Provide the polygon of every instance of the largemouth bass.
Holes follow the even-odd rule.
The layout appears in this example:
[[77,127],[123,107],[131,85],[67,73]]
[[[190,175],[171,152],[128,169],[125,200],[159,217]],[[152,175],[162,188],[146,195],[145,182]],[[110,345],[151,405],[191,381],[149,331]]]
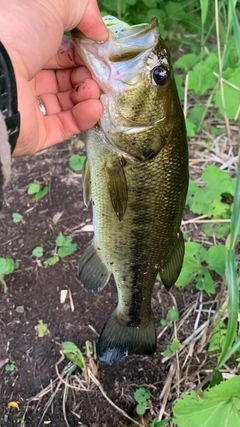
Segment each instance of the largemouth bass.
[[80,260],[78,271],[79,280],[88,291],[98,292],[105,286],[113,273],[118,293],[118,305],[105,324],[97,344],[97,354],[99,359],[107,363],[117,362],[129,354],[151,355],[156,351],[156,335],[151,304],[151,296],[158,271],[164,284],[168,291],[178,278],[182,265],[184,253],[184,244],[180,226],[188,184],[188,155],[185,122],[174,79],[169,51],[159,34],[157,19],[153,19],[150,23],[132,27],[112,17],[108,17],[105,22],[109,25],[109,40],[103,44],[88,40],[80,33],[74,30],[72,34],[75,46],[103,92],[101,99],[104,107],[104,111],[98,125],[89,132],[86,144],[87,160],[83,173],[84,202],[88,206],[92,201],[93,215],[94,237]]

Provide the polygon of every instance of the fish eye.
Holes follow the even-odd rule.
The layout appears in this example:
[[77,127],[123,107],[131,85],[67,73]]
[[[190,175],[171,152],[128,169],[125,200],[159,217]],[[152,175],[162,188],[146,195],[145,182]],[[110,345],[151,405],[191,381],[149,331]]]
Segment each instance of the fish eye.
[[165,68],[161,66],[156,66],[152,71],[152,83],[155,85],[165,85],[168,79],[168,70]]

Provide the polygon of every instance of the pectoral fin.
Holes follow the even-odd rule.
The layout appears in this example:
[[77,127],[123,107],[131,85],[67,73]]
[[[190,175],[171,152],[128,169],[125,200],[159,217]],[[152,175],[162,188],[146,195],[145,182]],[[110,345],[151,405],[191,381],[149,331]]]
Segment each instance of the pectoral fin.
[[86,289],[91,292],[98,292],[103,289],[103,288],[107,283],[110,277],[110,273],[105,265],[102,261],[97,252],[98,251],[95,247],[94,242],[91,242],[85,251],[79,263],[78,270],[78,277],[81,282]]
[[117,216],[120,222],[123,218],[126,210],[128,197],[128,193],[127,184],[124,171],[122,162],[120,156],[115,162],[106,165],[105,170],[105,174],[109,190],[112,205]]
[[91,199],[91,176],[89,164],[87,157],[86,157],[83,168],[82,172],[82,176],[83,194],[83,200],[86,207],[88,207],[89,204]]
[[166,289],[169,290],[175,283],[176,282],[181,270],[184,256],[184,242],[182,232],[180,231],[174,247],[173,254],[172,252],[171,256],[166,263],[162,271],[160,271],[160,276],[163,283]]

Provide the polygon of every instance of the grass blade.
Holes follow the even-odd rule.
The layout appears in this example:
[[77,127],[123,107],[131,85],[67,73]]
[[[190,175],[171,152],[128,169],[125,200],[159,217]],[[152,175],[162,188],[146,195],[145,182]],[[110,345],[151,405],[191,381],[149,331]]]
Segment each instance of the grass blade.
[[240,168],[239,166],[238,171],[237,181],[236,188],[234,198],[233,210],[232,214],[231,225],[230,249],[234,250],[236,246],[237,242],[237,239],[240,232],[240,181]]
[[234,252],[232,249],[228,249],[226,257],[226,279],[228,287],[228,325],[226,337],[223,346],[222,352],[220,356],[218,361],[217,368],[218,370],[222,365],[224,360],[226,361],[230,356],[232,349],[232,345],[236,335],[238,321],[239,305],[238,281],[237,270],[237,265]]

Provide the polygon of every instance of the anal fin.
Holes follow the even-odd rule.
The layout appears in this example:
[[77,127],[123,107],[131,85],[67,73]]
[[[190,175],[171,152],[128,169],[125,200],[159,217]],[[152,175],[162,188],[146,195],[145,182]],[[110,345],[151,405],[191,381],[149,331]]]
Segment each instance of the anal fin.
[[175,283],[181,271],[183,262],[184,254],[184,243],[183,236],[181,231],[179,231],[179,234],[176,241],[173,252],[168,260],[164,266],[162,271],[160,271],[160,276],[163,283],[166,289],[169,290]]
[[93,242],[92,241],[85,251],[79,263],[78,270],[78,277],[82,284],[88,291],[93,292],[100,292],[107,283],[109,279],[111,274],[99,256]]

